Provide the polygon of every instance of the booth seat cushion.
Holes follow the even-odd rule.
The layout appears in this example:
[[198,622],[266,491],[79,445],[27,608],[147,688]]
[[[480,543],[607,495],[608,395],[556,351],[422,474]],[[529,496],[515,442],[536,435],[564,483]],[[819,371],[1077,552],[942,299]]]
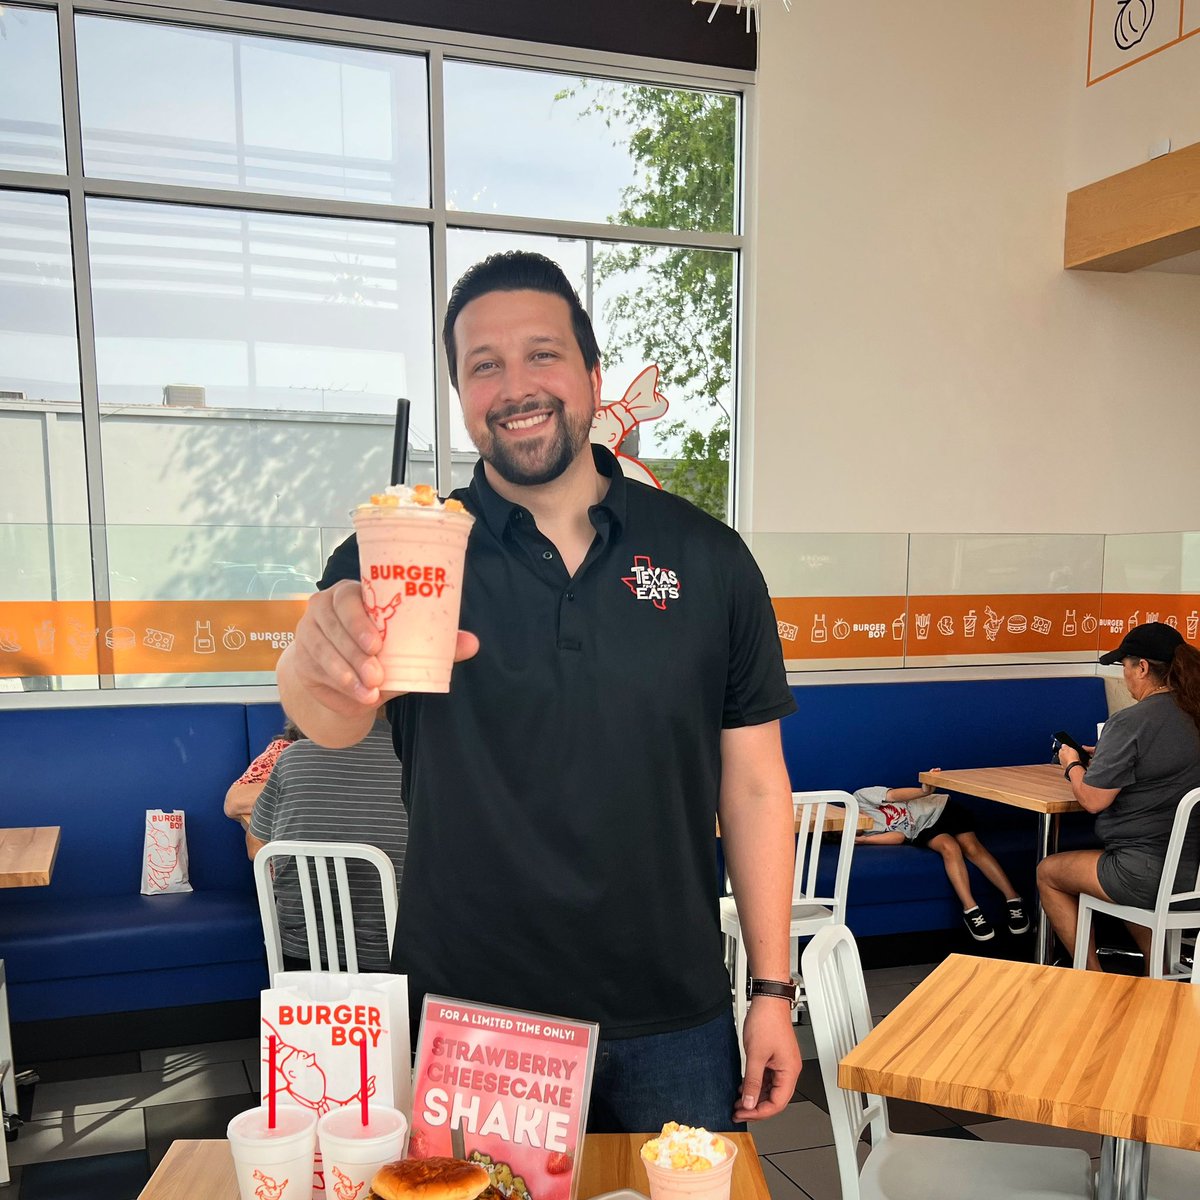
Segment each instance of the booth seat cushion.
[[10,977],[24,981],[62,980],[136,971],[262,959],[263,940],[255,898],[237,892],[215,892],[152,896],[99,897],[84,905],[70,899],[48,900],[39,905],[17,903],[0,909],[0,942]]

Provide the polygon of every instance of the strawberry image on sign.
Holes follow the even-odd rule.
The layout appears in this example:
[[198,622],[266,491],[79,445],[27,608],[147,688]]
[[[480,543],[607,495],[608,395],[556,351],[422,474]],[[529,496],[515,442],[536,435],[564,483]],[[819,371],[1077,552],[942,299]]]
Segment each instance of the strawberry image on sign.
[[570,1155],[562,1152],[558,1152],[549,1154],[545,1171],[551,1175],[567,1174],[572,1168],[572,1159]]

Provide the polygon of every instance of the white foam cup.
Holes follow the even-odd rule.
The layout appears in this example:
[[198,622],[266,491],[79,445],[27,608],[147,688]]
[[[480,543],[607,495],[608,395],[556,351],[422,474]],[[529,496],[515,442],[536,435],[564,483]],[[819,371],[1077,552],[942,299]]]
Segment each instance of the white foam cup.
[[661,1167],[641,1156],[641,1161],[647,1175],[651,1200],[730,1200],[732,1175],[738,1147],[726,1138],[722,1138],[727,1151],[727,1157],[708,1170],[701,1171]]
[[399,1109],[371,1103],[368,1109],[368,1124],[363,1125],[360,1105],[354,1104],[332,1110],[320,1118],[317,1128],[327,1193],[365,1196],[374,1175],[383,1165],[401,1159],[408,1121]]
[[275,1129],[270,1129],[267,1105],[263,1105],[239,1114],[230,1121],[227,1129],[241,1200],[308,1200],[312,1199],[317,1118],[312,1110],[289,1105],[277,1106]]

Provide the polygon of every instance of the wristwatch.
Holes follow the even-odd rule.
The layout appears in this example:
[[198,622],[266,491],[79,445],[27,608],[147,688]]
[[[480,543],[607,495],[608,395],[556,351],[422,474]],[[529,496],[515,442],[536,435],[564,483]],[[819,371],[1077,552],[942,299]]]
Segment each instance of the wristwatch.
[[1070,772],[1075,766],[1084,767],[1084,764],[1078,759],[1069,763],[1064,769],[1064,778],[1070,780]]
[[793,974],[789,981],[781,981],[750,978],[747,984],[747,1001],[757,996],[763,996],[783,999],[788,1001],[793,1011],[800,1005],[803,992],[801,978]]

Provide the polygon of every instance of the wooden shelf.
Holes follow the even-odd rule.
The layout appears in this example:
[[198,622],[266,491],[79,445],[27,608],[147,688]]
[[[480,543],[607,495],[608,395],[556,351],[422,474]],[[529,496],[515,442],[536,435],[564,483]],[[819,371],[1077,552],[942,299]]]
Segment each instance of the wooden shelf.
[[1067,199],[1064,265],[1067,269],[1128,272],[1200,250],[1200,143],[1195,143],[1069,193]]

